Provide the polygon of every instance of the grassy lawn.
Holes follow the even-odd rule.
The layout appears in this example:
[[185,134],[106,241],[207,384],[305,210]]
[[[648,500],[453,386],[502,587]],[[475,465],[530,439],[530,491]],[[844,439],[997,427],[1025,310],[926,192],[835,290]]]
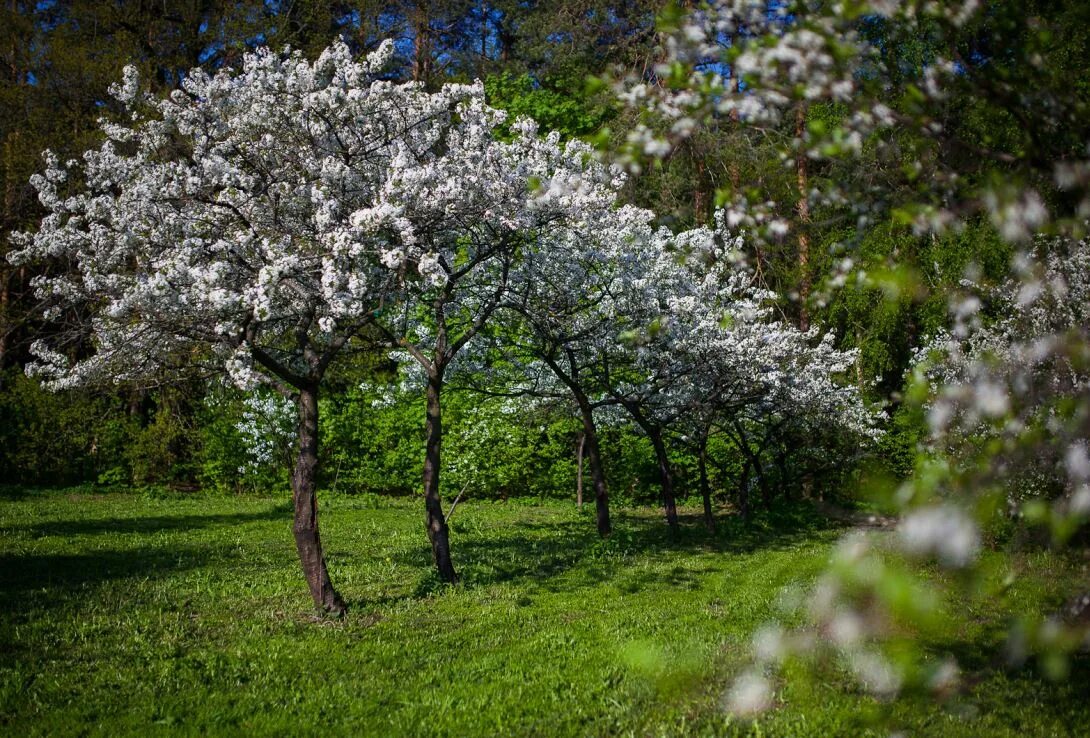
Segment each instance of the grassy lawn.
[[[920,700],[885,705],[834,679],[817,684],[781,683],[775,710],[757,722],[735,721],[722,711],[722,693],[745,659],[750,631],[773,616],[784,588],[806,583],[821,569],[839,532],[800,510],[784,512],[748,527],[727,518],[713,537],[690,519],[681,540],[670,542],[655,510],[616,510],[617,535],[604,543],[594,534],[590,508],[582,516],[569,506],[463,502],[452,520],[455,561],[464,580],[460,587],[441,587],[433,575],[424,534],[422,504],[409,500],[323,499],[323,534],[333,578],[353,609],[344,621],[314,621],[291,539],[289,507],[280,500],[248,498],[172,498],[49,492],[0,497],[0,734],[26,734],[469,735],[889,735],[890,725],[912,735],[973,736],[1087,735],[1090,730],[1090,666],[1079,660],[1068,683],[1054,684],[1022,672],[982,671],[972,691],[940,707]],[[951,630],[983,654],[996,638],[1002,616],[951,613]],[[1042,559],[1029,563],[1044,575],[1021,578],[1027,596],[1050,598],[1050,582],[1079,574],[1078,565]]]

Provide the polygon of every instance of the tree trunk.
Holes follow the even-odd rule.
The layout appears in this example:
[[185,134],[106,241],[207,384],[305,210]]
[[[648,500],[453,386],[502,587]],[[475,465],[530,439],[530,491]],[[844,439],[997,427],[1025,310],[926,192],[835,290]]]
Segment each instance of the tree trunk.
[[428,7],[426,3],[422,7],[418,7],[414,14],[413,65],[413,81],[422,82],[426,85],[429,81],[431,62],[431,37],[430,20],[428,14]]
[[584,456],[589,464],[595,494],[597,527],[599,534],[603,537],[609,536],[612,531],[609,511],[607,486],[593,414],[593,408],[589,400],[582,390],[578,381],[578,364],[570,351],[567,355],[571,374],[565,372],[551,355],[546,354],[542,358],[555,374],[569,389],[579,409],[583,425],[583,432],[580,444],[579,491],[580,506],[582,499],[582,460]]
[[747,505],[748,503],[748,477],[751,467],[757,477],[762,497],[762,503],[766,510],[771,510],[772,495],[760,458],[763,449],[763,445],[754,453],[748,443],[747,436],[740,423],[735,422],[736,440],[739,450],[746,459],[745,476],[747,483]]
[[805,131],[807,106],[801,102],[796,109],[796,120],[795,135],[798,140],[798,149],[796,155],[797,179],[797,190],[798,194],[797,209],[799,231],[798,242],[798,265],[800,274],[799,291],[799,328],[803,331],[808,330],[810,321],[808,303],[811,289],[810,268],[810,240],[809,229],[811,220],[809,207],[808,160],[802,141]]
[[586,437],[582,432],[579,438],[579,442],[577,452],[577,506],[581,512],[583,508],[583,469],[584,449]]
[[703,502],[704,518],[706,528],[710,532],[715,532],[716,526],[711,504],[710,487],[707,468],[707,438],[701,438],[698,459],[701,493]]
[[601,537],[605,537],[611,534],[611,524],[608,500],[608,490],[591,406],[581,402],[581,414],[584,426],[583,439],[585,443],[586,457],[590,468],[596,503],[597,529]]
[[672,473],[667,452],[662,437],[661,430],[652,426],[644,428],[650,437],[655,451],[658,464],[663,504],[666,520],[671,532],[675,533],[679,530]]
[[753,462],[754,468],[757,476],[762,498],[762,503],[766,511],[770,511],[772,506],[772,492],[765,474],[763,466],[760,461],[760,452],[754,455]]
[[709,192],[710,188],[707,181],[706,165],[704,160],[690,138],[690,147],[696,166],[696,174],[693,199],[694,223],[699,226],[707,223],[710,197]]
[[[10,294],[10,277],[8,269],[0,269],[0,373],[6,366],[6,362],[8,345]],[[4,380],[0,375],[0,384]]]
[[739,507],[741,513],[744,520],[749,521],[751,513],[749,501],[749,488],[750,462],[748,457],[744,461],[742,474],[738,491]]
[[451,560],[449,541],[449,531],[443,512],[439,493],[442,432],[441,409],[440,399],[443,382],[442,372],[439,370],[431,373],[428,379],[425,429],[426,441],[426,450],[423,474],[426,514],[426,529],[432,547],[433,559],[441,579],[448,583],[455,583],[458,579]]
[[779,474],[780,487],[786,499],[794,499],[794,492],[791,481],[787,463],[787,454],[786,447],[782,447],[777,454],[777,466]]
[[316,494],[319,437],[318,416],[318,394],[316,385],[299,391],[298,406],[298,453],[292,480],[294,511],[293,532],[302,568],[315,604],[321,611],[340,616],[347,610],[344,601],[334,588],[329,576],[320,540]]

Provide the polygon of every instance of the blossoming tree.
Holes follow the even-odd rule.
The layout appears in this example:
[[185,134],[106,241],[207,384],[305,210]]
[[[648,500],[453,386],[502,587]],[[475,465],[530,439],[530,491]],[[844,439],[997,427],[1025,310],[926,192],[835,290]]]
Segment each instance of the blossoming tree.
[[394,346],[406,351],[420,366],[426,378],[426,445],[424,475],[427,527],[440,577],[449,582],[456,580],[440,498],[442,426],[441,396],[449,368],[485,326],[510,291],[512,272],[535,244],[550,242],[558,234],[585,227],[588,220],[609,219],[617,187],[617,173],[597,164],[588,147],[574,142],[561,146],[557,134],[541,137],[531,120],[514,121],[514,137],[509,141],[495,135],[505,114],[486,105],[482,86],[476,85],[458,107],[458,126],[445,137],[442,157],[404,157],[397,176],[385,189],[372,217],[401,230],[408,251],[391,260],[407,259],[417,265],[401,281],[399,310],[383,311],[377,325]]
[[[672,529],[677,527],[674,481],[667,448],[669,436],[706,436],[713,426],[734,428],[743,419],[821,418],[831,426],[869,436],[873,420],[854,387],[842,385],[834,378],[852,363],[853,353],[834,350],[831,335],[818,341],[815,330],[804,332],[775,319],[767,302],[774,295],[755,286],[753,277],[737,259],[738,239],[729,234],[721,217],[715,228],[701,227],[677,233],[654,227],[652,212],[628,206],[608,209],[526,247],[513,275],[511,294],[501,307],[517,316],[498,337],[508,365],[517,369],[512,392],[542,397],[568,394],[580,410],[598,506],[599,532],[608,532],[608,506],[594,416],[595,408],[621,405],[648,437],[655,452],[665,516]],[[706,515],[711,518],[710,499],[706,499]]]
[[726,431],[766,485],[759,456],[750,449],[744,430],[746,423],[778,427],[789,418],[819,422],[857,439],[875,435],[875,419],[862,402],[857,388],[837,380],[854,360],[854,353],[834,349],[832,333],[819,339],[817,327],[804,331],[777,318],[769,304],[774,295],[759,286],[737,256],[740,240],[729,236],[721,213],[717,227],[692,229],[673,236],[659,235],[642,277],[628,281],[620,298],[632,338],[625,348],[602,362],[609,394],[626,409],[651,440],[656,453],[668,524],[677,526],[673,505],[673,476],[665,443],[670,435],[695,444],[700,466],[707,522],[712,525],[703,453],[711,430]]
[[209,74],[197,69],[165,100],[144,93],[132,68],[115,90],[129,117],[122,123],[102,122],[106,142],[77,161],[62,165],[50,156],[46,172],[34,180],[48,213],[37,233],[21,235],[17,260],[55,259],[67,263],[71,270],[39,279],[37,289],[62,327],[53,341],[37,343],[35,367],[56,389],[91,382],[136,380],[173,369],[183,360],[223,372],[240,384],[269,383],[296,401],[299,446],[292,478],[295,541],[312,597],[319,609],[337,615],[346,605],[331,583],[320,541],[315,490],[319,456],[318,393],[327,372],[339,354],[361,345],[359,337],[398,294],[408,269],[432,276],[437,257],[418,252],[410,226],[385,195],[421,162],[441,158],[444,145],[471,133],[476,121],[455,115],[457,106],[480,89],[452,85],[430,94],[417,84],[393,84],[375,77],[392,48],[389,42],[363,61],[354,61],[346,45],[333,45],[311,64],[300,55],[261,50],[246,56],[240,70]]
[[[617,181],[602,193],[605,200],[597,209],[586,211],[583,218],[562,229],[556,229],[527,247],[513,274],[512,289],[504,303],[505,325],[499,336],[499,347],[515,370],[516,378],[505,378],[514,393],[542,397],[567,397],[575,403],[583,429],[582,440],[595,494],[597,531],[604,537],[611,532],[607,486],[594,410],[612,402],[601,382],[598,364],[603,353],[618,345],[617,318],[613,296],[625,281],[637,278],[638,255],[653,235],[651,212],[630,206],[616,207]],[[583,148],[573,143],[575,151]]]

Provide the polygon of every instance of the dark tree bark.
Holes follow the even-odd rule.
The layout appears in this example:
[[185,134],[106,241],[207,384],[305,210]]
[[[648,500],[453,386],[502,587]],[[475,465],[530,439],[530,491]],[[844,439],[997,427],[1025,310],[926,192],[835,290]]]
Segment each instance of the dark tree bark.
[[554,355],[546,353],[540,358],[548,365],[555,375],[570,391],[579,409],[583,427],[583,448],[586,460],[589,466],[595,495],[597,528],[600,536],[607,537],[612,532],[608,500],[608,490],[593,413],[593,406],[580,384],[578,365],[573,354],[568,351],[567,358],[569,370],[565,371],[557,361]]
[[342,615],[346,609],[345,603],[331,583],[320,539],[316,493],[319,438],[318,411],[318,390],[316,385],[298,390],[298,453],[292,480],[294,511],[293,532],[302,568],[315,604],[321,611],[334,615]]
[[676,533],[679,529],[672,471],[668,456],[662,436],[661,429],[651,424],[646,424],[643,429],[648,433],[654,448],[658,465],[663,506],[667,523],[672,533]]
[[428,11],[428,4],[424,3],[415,10],[413,17],[413,68],[412,75],[414,81],[422,82],[426,85],[429,81],[431,70],[431,34],[430,19]]
[[749,521],[751,514],[751,510],[749,502],[749,481],[751,464],[749,458],[746,458],[743,467],[738,490],[739,510],[744,520]]
[[[449,530],[442,508],[440,493],[442,426],[441,398],[445,372],[460,350],[479,333],[498,306],[505,291],[510,263],[505,251],[511,245],[502,240],[493,246],[492,257],[484,256],[455,272],[447,271],[447,280],[431,304],[435,322],[434,345],[429,350],[415,344],[399,331],[379,324],[378,329],[395,345],[406,349],[424,370],[427,377],[425,430],[425,457],[423,471],[426,529],[438,574],[443,581],[452,584],[459,581],[451,557]],[[489,258],[503,258],[502,273],[491,299],[479,309],[474,320],[452,339],[447,310],[453,301],[459,280]]]
[[753,465],[756,472],[761,493],[762,503],[766,511],[770,511],[772,507],[772,491],[767,479],[763,466],[760,460],[760,453],[756,453],[753,458]]
[[429,373],[427,388],[425,431],[426,439],[426,447],[423,477],[425,500],[427,534],[432,547],[433,559],[440,577],[444,582],[454,583],[458,580],[451,558],[448,527],[443,513],[439,491],[442,435],[441,396],[443,377],[441,369]]
[[584,429],[583,438],[585,445],[586,458],[590,468],[595,497],[596,506],[597,528],[600,536],[605,537],[609,536],[612,530],[608,502],[608,491],[592,409],[585,397],[580,400],[580,408]]
[[662,429],[648,418],[636,402],[618,398],[622,405],[626,409],[637,424],[648,436],[652,443],[655,453],[658,467],[662,501],[667,524],[672,534],[676,534],[679,529],[672,471],[664,442],[662,436]]
[[761,456],[768,441],[771,436],[771,430],[765,435],[759,448],[755,451],[750,447],[748,436],[740,422],[734,421],[735,437],[739,449],[747,461],[746,470],[752,469],[757,476],[758,484],[760,488],[763,506],[767,510],[771,510],[772,502],[772,491],[769,485],[761,460]]
[[701,494],[702,496],[705,526],[709,532],[715,532],[716,525],[712,509],[710,487],[707,466],[707,439],[705,435],[700,438],[698,453],[698,460]]

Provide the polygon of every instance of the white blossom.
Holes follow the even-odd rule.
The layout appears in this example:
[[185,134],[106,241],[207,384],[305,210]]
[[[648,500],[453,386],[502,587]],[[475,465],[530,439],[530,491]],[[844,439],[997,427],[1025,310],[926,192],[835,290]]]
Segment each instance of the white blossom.
[[935,556],[946,565],[957,568],[965,567],[975,559],[981,549],[980,536],[975,521],[960,508],[952,505],[939,505],[912,511],[904,517],[897,530],[900,545],[911,554],[923,556]]
[[768,709],[772,702],[772,688],[767,678],[757,672],[746,672],[735,680],[725,698],[725,707],[732,714],[742,717],[752,717]]

